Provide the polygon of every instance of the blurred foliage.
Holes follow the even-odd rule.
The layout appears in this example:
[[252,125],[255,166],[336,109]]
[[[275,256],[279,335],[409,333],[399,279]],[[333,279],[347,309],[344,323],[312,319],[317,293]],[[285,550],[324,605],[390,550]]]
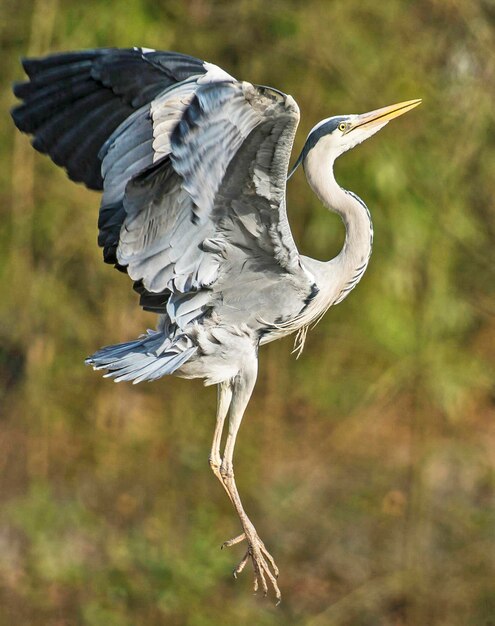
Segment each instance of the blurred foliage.
[[[56,626],[209,625],[382,626],[487,626],[495,623],[494,404],[495,316],[495,121],[495,4],[493,0],[304,0],[127,0],[3,0],[0,6],[0,40],[2,48],[0,148],[3,166],[0,170],[0,467],[0,626]],[[297,98],[303,115],[295,149],[318,120],[337,113],[360,112],[409,98],[424,97],[424,104],[342,159],[336,167],[340,182],[363,197],[373,213],[376,237],[372,262],[360,286],[310,333],[302,359],[290,358],[290,338],[262,349],[260,378],[237,444],[237,478],[248,509],[281,568],[282,605],[252,596],[248,569],[236,583],[228,575],[243,550],[219,551],[220,542],[238,532],[236,517],[206,464],[214,424],[215,394],[195,382],[167,379],[151,385],[114,385],[83,366],[83,358],[101,345],[131,339],[155,322],[140,310],[127,278],[104,266],[95,240],[98,196],[68,181],[63,172],[30,148],[27,138],[15,132],[7,112],[14,102],[9,85],[22,77],[18,57],[83,47],[133,45],[177,50],[211,60],[241,78],[277,87]],[[299,172],[288,186],[290,220],[301,251],[319,258],[331,258],[343,243],[343,229],[337,218],[321,208]]]

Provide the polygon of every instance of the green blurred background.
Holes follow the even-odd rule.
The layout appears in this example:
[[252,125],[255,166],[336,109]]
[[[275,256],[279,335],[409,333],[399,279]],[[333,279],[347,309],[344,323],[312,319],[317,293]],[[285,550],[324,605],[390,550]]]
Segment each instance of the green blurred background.
[[[0,76],[0,215],[0,626],[260,625],[331,626],[487,626],[495,624],[495,403],[493,366],[495,358],[495,121],[495,0],[291,0],[103,0],[3,0],[0,6],[2,69]],[[360,112],[419,96],[425,103],[338,162],[338,179],[368,202],[375,224],[375,245],[370,267],[358,288],[311,332],[301,359],[291,357],[292,338],[262,348],[258,385],[242,426],[236,452],[236,477],[247,508],[281,569],[282,605],[254,596],[248,567],[236,583],[229,573],[243,554],[242,545],[220,552],[220,543],[239,532],[238,519],[206,463],[214,424],[216,393],[196,382],[168,378],[151,385],[115,385],[83,365],[83,358],[102,345],[132,339],[155,321],[140,310],[128,279],[103,264],[96,243],[98,196],[73,183],[14,129],[7,111],[14,103],[10,83],[23,77],[18,57],[86,47],[136,45],[177,50],[215,62],[239,78],[274,86],[294,96],[303,111],[296,151],[315,122],[334,114]],[[321,260],[335,256],[343,242],[343,225],[319,205],[299,171],[288,187],[289,216],[300,250]]]

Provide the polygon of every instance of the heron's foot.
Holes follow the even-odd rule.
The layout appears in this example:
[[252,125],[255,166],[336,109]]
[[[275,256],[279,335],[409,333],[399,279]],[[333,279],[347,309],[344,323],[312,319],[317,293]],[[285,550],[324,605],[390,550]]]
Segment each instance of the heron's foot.
[[281,593],[277,581],[279,570],[273,558],[264,545],[253,526],[247,528],[245,532],[238,536],[224,543],[221,548],[229,547],[246,540],[248,545],[246,553],[233,572],[234,579],[243,571],[248,561],[251,561],[254,571],[254,592],[256,593],[261,586],[265,598],[268,594],[268,584],[270,584],[274,591],[278,605],[281,600]]

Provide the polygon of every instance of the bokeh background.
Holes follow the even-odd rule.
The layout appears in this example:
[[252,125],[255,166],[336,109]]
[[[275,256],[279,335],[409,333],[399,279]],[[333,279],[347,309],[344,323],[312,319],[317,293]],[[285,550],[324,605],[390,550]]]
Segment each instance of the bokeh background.
[[[495,624],[495,384],[495,119],[495,2],[491,0],[227,0],[2,0],[0,11],[1,70],[0,75],[0,502],[0,626],[233,626],[489,626]],[[243,554],[242,545],[220,552],[221,542],[239,532],[237,518],[207,464],[214,423],[216,392],[195,382],[172,379],[136,386],[112,383],[83,365],[83,358],[102,345],[135,338],[155,320],[140,310],[128,278],[103,264],[96,243],[98,195],[74,184],[13,128],[8,112],[14,103],[10,83],[23,77],[18,57],[68,49],[134,45],[177,50],[215,62],[242,79],[273,86],[293,95],[303,111],[296,151],[315,122],[334,114],[364,111],[420,96],[425,103],[338,162],[338,179],[368,202],[376,225],[374,251],[369,269],[357,289],[309,334],[304,355],[297,361],[291,356],[292,338],[262,348],[258,385],[242,426],[236,452],[236,475],[246,507],[281,568],[282,605],[252,595],[250,570],[233,582],[229,572]],[[288,185],[290,219],[300,250],[321,259],[334,257],[343,242],[343,225],[318,204],[300,171]]]

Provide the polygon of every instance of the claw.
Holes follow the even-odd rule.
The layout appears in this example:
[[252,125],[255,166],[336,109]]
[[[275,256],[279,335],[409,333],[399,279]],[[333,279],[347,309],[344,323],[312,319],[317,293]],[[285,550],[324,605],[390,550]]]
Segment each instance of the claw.
[[263,591],[263,596],[266,597],[267,597],[268,593],[268,589],[265,577],[262,570],[260,570],[260,575],[262,583]]
[[245,555],[238,565],[233,571],[233,575],[236,580],[238,575],[242,572],[246,565],[248,561],[250,555],[248,550]]
[[263,543],[261,543],[261,550],[263,554],[268,560],[274,572],[275,578],[277,578],[278,580],[279,574],[279,570],[273,558],[269,552],[266,549]]
[[242,534],[230,540],[226,541],[222,544],[221,549],[227,548],[237,544],[244,540],[246,537],[245,533],[242,533]]
[[281,603],[281,595],[277,581],[279,571],[271,554],[269,553],[253,527],[240,535],[222,544],[222,549],[236,544],[246,539],[248,543],[248,548],[244,556],[237,566],[233,571],[233,576],[236,580],[239,574],[243,571],[248,561],[251,560],[254,571],[253,591],[256,594],[260,587],[262,588],[264,597],[268,596],[268,580],[273,588],[276,598],[276,607]]

